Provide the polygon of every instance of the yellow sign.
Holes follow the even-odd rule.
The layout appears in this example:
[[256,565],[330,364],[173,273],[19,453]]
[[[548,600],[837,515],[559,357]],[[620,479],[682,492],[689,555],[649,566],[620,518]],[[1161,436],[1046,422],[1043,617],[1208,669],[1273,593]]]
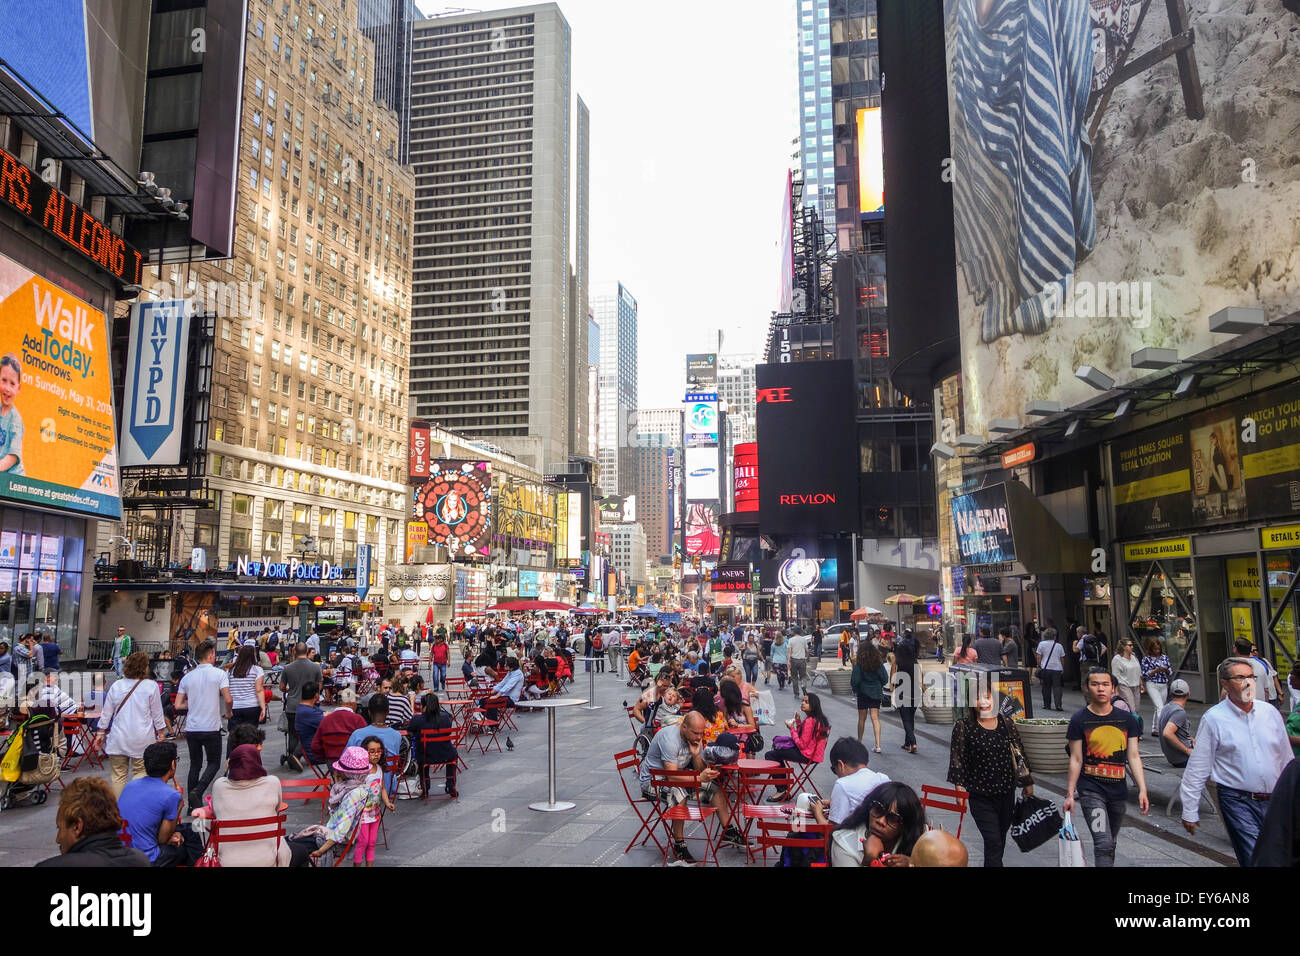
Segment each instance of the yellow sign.
[[103,518],[121,517],[112,381],[104,313],[12,261],[0,255],[0,498],[79,512]]
[[1290,472],[1300,469],[1300,445],[1290,445],[1243,456],[1243,475],[1246,480],[1252,480]]
[[408,521],[406,527],[406,560],[408,564],[412,561],[414,549],[418,547],[425,547],[428,543],[428,526],[426,522]]
[[1124,550],[1124,561],[1139,561],[1178,557],[1191,557],[1190,537],[1177,539],[1168,539],[1125,545]]
[[1234,639],[1245,639],[1254,644],[1256,640],[1254,629],[1254,617],[1252,608],[1246,607],[1233,606],[1231,610],[1233,633]]
[[1300,547],[1300,524],[1261,529],[1261,547],[1266,550],[1284,548]]
[[1115,503],[1120,506],[1163,496],[1189,493],[1191,489],[1190,470],[1184,470],[1142,479],[1116,486],[1114,490]]

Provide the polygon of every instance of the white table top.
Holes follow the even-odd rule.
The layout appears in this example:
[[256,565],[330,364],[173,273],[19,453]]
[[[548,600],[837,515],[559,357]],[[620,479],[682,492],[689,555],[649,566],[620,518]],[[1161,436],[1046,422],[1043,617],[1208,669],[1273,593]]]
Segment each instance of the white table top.
[[565,698],[553,699],[547,699],[528,701],[522,699],[514,706],[521,707],[552,708],[567,706],[579,705],[588,703],[587,699],[573,698]]

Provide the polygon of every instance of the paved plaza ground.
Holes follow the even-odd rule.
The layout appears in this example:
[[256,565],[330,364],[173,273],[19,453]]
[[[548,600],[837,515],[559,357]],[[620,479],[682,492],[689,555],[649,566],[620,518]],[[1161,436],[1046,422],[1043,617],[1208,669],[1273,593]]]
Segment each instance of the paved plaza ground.
[[[547,718],[542,712],[517,712],[518,732],[510,732],[514,750],[468,756],[469,769],[460,776],[458,801],[398,801],[397,812],[386,818],[388,849],[377,852],[376,866],[659,866],[662,857],[653,844],[622,852],[638,826],[617,778],[612,754],[631,748],[633,737],[622,703],[634,701],[636,691],[610,672],[595,675],[595,700],[602,710],[568,707],[557,710],[558,797],[577,803],[571,812],[543,813],[530,810],[528,804],[547,798]],[[1194,838],[1186,834],[1176,816],[1165,816],[1165,805],[1178,786],[1177,772],[1148,773],[1152,811],[1140,817],[1133,788],[1116,856],[1118,866],[1236,866],[1219,818],[1202,812],[1202,825]],[[945,784],[951,726],[928,725],[917,712],[918,756],[903,752],[901,723],[891,711],[883,710],[883,754],[872,754],[871,767],[919,790],[922,784]],[[25,866],[54,854],[56,792],[47,805],[36,808],[25,802],[0,814],[0,866]],[[834,697],[822,690],[823,709],[833,725],[832,739],[856,733],[856,710],[852,698]],[[273,703],[263,760],[269,771],[285,777],[300,776],[278,767],[285,739],[273,729],[281,704]],[[1004,863],[1009,866],[1057,866],[1054,841],[1031,853],[1022,855],[1009,841]],[[973,867],[982,863],[982,842],[969,815],[960,831]],[[1065,775],[1036,775],[1038,793],[1061,804]],[[318,820],[318,811],[295,803],[289,819],[290,832]],[[1168,770],[1155,740],[1148,736],[1141,747],[1148,767]],[[798,702],[789,688],[778,694],[774,677],[770,686],[779,711],[794,712]],[[730,848],[718,854],[722,866],[744,866],[745,853]],[[822,793],[829,796],[834,777],[824,765],[815,776]],[[589,681],[580,663],[572,696],[585,698]],[[955,832],[957,816],[937,811],[930,821]],[[1065,692],[1066,714],[1083,705],[1079,692]],[[183,781],[189,761],[182,740],[179,773]],[[1086,856],[1092,860],[1091,846],[1081,826]],[[83,766],[75,776],[100,772]],[[1198,718],[1203,704],[1188,708]],[[828,656],[822,668],[838,666]],[[763,729],[770,743],[772,728]]]

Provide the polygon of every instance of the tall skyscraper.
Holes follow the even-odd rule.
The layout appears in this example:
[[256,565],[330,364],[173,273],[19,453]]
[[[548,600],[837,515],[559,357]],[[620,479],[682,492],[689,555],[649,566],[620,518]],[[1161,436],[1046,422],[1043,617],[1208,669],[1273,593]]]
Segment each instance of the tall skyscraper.
[[590,185],[589,168],[590,120],[589,109],[579,95],[576,110],[577,118],[574,161],[573,262],[569,300],[569,396],[570,420],[569,447],[572,454],[588,454],[589,439],[593,424],[588,406],[589,378],[588,362],[589,306],[589,219],[588,211]]
[[587,400],[589,428],[587,446],[579,452],[598,460],[599,424],[599,373],[600,351],[600,328],[588,305],[587,326],[587,377],[588,387]]
[[557,5],[543,4],[482,13],[470,13],[415,21],[412,37],[410,158],[417,180],[412,307],[411,395],[415,413],[459,433],[496,444],[526,464],[539,468],[566,461],[570,451],[572,325],[584,316],[570,314],[570,264],[570,28]]
[[682,448],[682,409],[680,405],[657,408],[645,408],[637,410],[636,440],[639,445],[678,448]]
[[401,133],[398,143],[398,156],[403,165],[408,162],[408,134],[410,114],[410,80],[411,48],[413,23],[424,17],[415,5],[415,0],[357,0],[357,23],[362,33],[375,44],[372,56],[373,76],[370,87],[365,87],[365,79],[360,81],[365,88],[372,88],[374,97],[384,103],[398,115]]
[[631,493],[627,476],[622,473],[628,457],[619,453],[632,443],[626,434],[628,414],[637,409],[637,377],[638,373],[637,338],[638,307],[636,300],[621,282],[599,285],[593,297],[593,311],[600,330],[600,364],[599,387],[600,421],[599,453],[601,490],[606,494],[621,495]]
[[825,238],[828,245],[835,237],[836,184],[832,100],[832,39],[831,0],[798,0],[798,73],[800,96],[800,153],[805,203],[817,206],[825,225]]
[[631,450],[632,472],[632,493],[636,495],[636,520],[644,529],[646,541],[646,556],[652,563],[671,556],[672,501],[670,467],[671,448],[664,447],[638,447]]
[[311,25],[268,5],[247,26],[234,258],[190,268],[178,263],[148,270],[143,284],[176,290],[223,290],[245,282],[252,291],[236,310],[218,307],[209,432],[209,483],[215,506],[185,518],[195,546],[206,549],[209,567],[225,567],[241,558],[273,562],[311,555],[344,566],[355,563],[359,545],[371,544],[381,592],[385,566],[402,561],[406,458],[410,231],[414,178],[395,158],[399,131],[397,116],[374,101],[368,63],[374,48],[351,17],[329,9]]
[[758,360],[754,355],[719,356],[717,389],[720,399],[727,404],[726,441],[728,460],[735,444],[756,441],[755,422],[755,366]]

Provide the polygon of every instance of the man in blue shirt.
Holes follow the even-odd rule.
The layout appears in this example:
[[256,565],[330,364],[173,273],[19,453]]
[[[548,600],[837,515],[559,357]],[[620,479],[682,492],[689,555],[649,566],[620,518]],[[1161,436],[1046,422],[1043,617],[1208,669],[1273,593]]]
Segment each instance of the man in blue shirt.
[[181,824],[184,794],[175,780],[177,760],[177,745],[170,741],[155,742],[144,749],[143,758],[146,774],[127,783],[118,799],[118,811],[124,822],[133,848],[144,852],[153,866],[166,867],[194,864],[202,854],[202,842],[188,824]]
[[493,691],[496,696],[509,697],[512,703],[518,703],[524,684],[524,677],[517,658],[511,657],[506,659],[508,670],[505,676],[494,686]]
[[294,716],[294,728],[300,742],[304,756],[310,761],[317,762],[317,758],[312,750],[312,743],[325,713],[317,706],[321,688],[320,684],[314,681],[308,681],[302,688],[300,702]]
[[[398,730],[387,726],[388,704],[387,697],[381,694],[373,694],[370,699],[367,709],[371,725],[357,729],[352,733],[347,742],[348,747],[355,746],[364,748],[363,741],[370,737],[377,737],[384,745],[387,757],[399,755],[402,738]],[[386,771],[384,775],[385,787],[390,794],[395,793],[396,785],[394,775]]]

